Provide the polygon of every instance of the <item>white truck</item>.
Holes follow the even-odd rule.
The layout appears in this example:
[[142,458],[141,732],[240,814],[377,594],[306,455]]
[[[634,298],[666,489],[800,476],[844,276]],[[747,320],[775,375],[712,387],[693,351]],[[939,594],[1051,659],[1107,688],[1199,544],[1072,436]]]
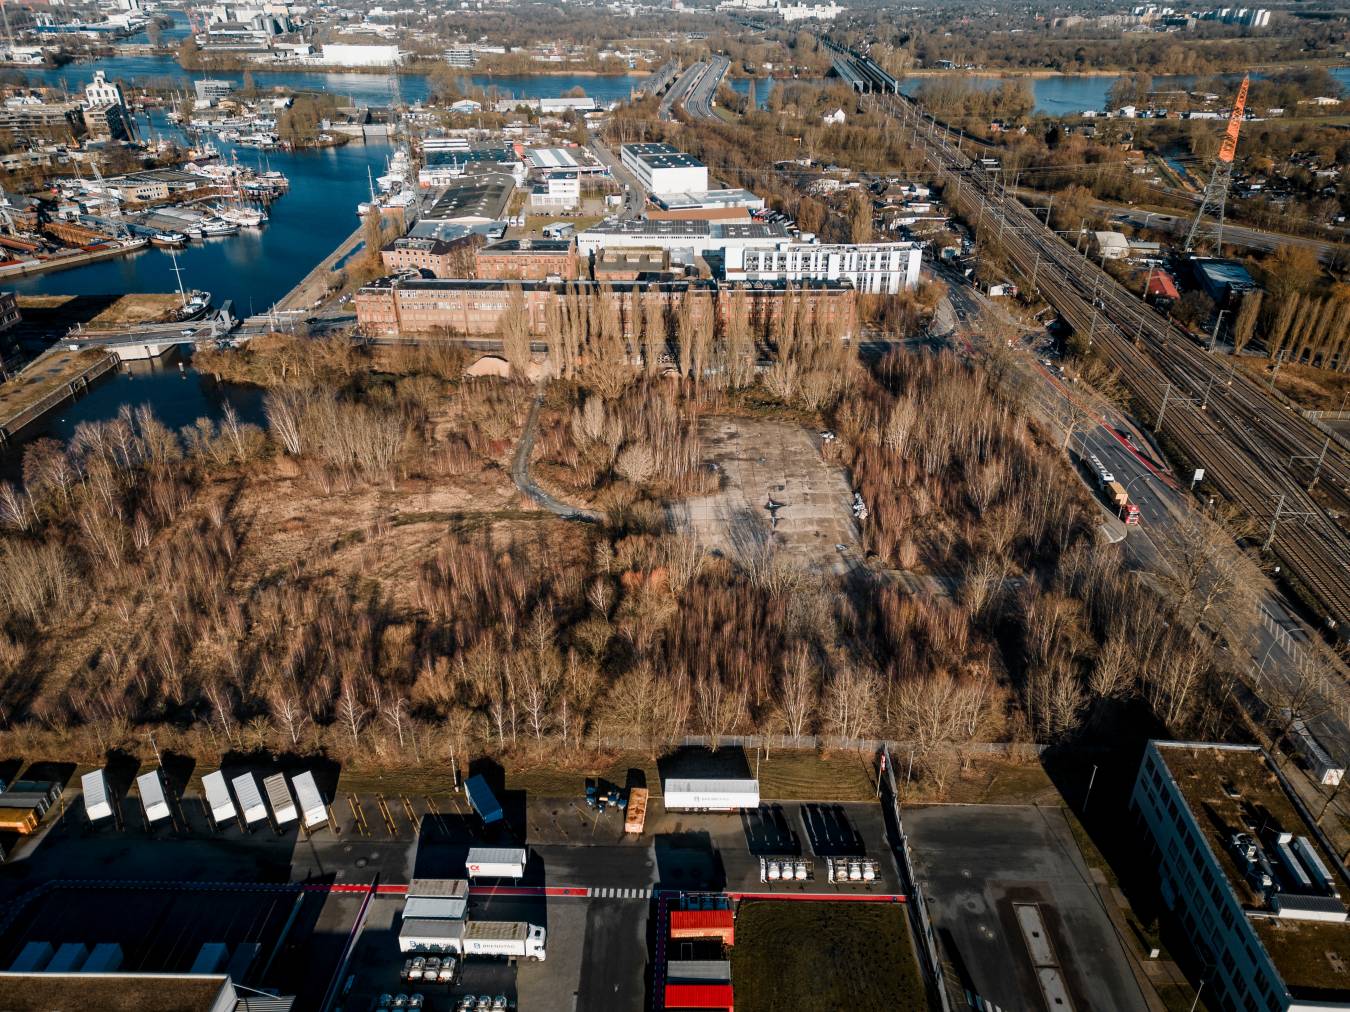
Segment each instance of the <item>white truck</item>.
[[527,854],[525,848],[494,848],[474,847],[469,850],[466,859],[466,869],[469,879],[486,878],[509,878],[518,879],[524,876]]
[[152,770],[137,777],[137,786],[147,822],[151,824],[171,817],[171,812],[159,770]]
[[328,811],[314,779],[312,772],[307,770],[293,777],[292,783],[299,805],[302,824],[308,830],[328,823]]
[[758,808],[760,801],[759,783],[754,779],[667,779],[663,785],[663,803],[666,810],[705,811],[729,811]]
[[264,778],[263,785],[272,809],[277,829],[298,819],[298,812],[284,773],[277,773]]
[[105,773],[101,768],[84,774],[81,779],[83,797],[87,815],[91,823],[113,815],[113,804]]
[[217,826],[234,820],[237,814],[234,802],[230,795],[224,773],[219,769],[203,776],[202,782],[207,804],[213,820]]
[[268,813],[260,792],[256,778],[250,771],[233,778],[232,783],[245,824],[250,826],[256,823],[267,819]]
[[544,928],[522,922],[474,921],[450,922],[457,926],[447,933],[448,951],[465,956],[495,956],[543,961],[545,957],[546,932]]

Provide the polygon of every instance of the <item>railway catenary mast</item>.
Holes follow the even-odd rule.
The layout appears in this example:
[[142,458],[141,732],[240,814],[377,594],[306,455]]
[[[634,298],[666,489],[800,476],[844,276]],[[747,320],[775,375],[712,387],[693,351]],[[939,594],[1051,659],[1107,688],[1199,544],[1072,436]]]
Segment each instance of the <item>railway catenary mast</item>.
[[1212,214],[1216,220],[1215,233],[1216,255],[1222,255],[1222,233],[1226,201],[1231,182],[1232,168],[1249,86],[1249,76],[1244,76],[1239,89],[1217,157],[1216,163],[1199,208],[1188,233],[1184,248],[1186,252],[1191,252],[1199,235],[1202,222],[1207,212]]

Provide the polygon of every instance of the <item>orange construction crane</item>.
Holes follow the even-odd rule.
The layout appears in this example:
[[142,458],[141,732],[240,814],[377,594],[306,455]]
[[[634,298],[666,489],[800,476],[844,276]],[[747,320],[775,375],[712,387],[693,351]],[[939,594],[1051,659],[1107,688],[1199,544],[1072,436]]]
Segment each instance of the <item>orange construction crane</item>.
[[1215,231],[1216,251],[1221,253],[1222,235],[1226,198],[1231,182],[1232,168],[1249,88],[1250,76],[1244,76],[1239,88],[1219,150],[1215,167],[1205,191],[1203,200],[1189,231],[1184,249],[1187,253],[1192,250],[1200,232],[1201,224],[1207,212],[1212,214],[1216,220]]

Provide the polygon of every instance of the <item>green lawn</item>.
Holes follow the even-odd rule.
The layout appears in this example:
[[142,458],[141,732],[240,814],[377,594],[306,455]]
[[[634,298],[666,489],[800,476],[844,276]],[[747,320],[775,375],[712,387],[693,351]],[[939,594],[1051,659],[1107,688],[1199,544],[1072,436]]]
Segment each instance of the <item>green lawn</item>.
[[910,940],[906,913],[902,905],[849,902],[749,901],[740,905],[736,920],[736,943],[731,951],[732,975],[738,1012],[816,1012],[839,1009],[854,1012],[920,1012],[930,1007]]

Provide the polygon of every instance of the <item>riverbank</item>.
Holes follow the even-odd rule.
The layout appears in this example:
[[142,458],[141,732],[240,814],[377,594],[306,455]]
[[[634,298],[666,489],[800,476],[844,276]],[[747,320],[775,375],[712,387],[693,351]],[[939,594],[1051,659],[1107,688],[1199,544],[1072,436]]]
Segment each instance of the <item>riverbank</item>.
[[116,368],[118,359],[109,352],[95,349],[72,351],[67,348],[55,348],[38,357],[9,382],[0,385],[0,446],[22,438],[24,432],[40,422],[47,413],[76,396],[98,378]]
[[[216,71],[261,74],[363,74],[375,76],[389,76],[430,77],[436,70],[446,68],[445,62],[432,60],[416,61],[395,66],[353,66],[307,62],[261,64],[243,60],[225,60],[195,61],[186,65],[172,51],[161,54],[173,58],[177,66],[187,73],[212,72]],[[549,68],[518,70],[496,70],[486,67],[453,68],[467,77],[498,76],[509,78],[545,78],[563,75],[594,78],[617,78],[629,76],[643,76],[651,71],[628,68],[619,68],[604,71],[563,69],[553,66]]]
[[0,269],[0,280],[5,280],[81,267],[104,260],[127,255],[145,248],[148,243],[141,241],[129,244],[48,259],[23,262]]

